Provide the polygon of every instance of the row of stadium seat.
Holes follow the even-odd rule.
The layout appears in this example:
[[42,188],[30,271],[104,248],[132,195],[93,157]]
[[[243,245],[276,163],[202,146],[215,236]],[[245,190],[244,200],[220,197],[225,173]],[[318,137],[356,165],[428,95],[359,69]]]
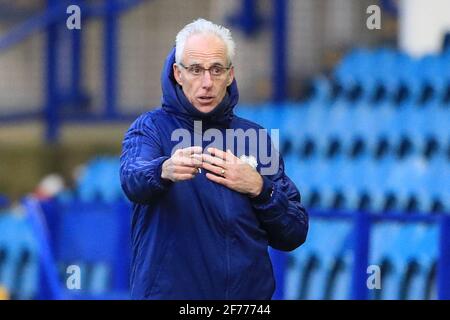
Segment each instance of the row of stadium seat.
[[[366,210],[376,212],[391,211],[450,212],[450,167],[447,157],[434,157],[427,160],[422,157],[412,156],[401,159],[395,156],[386,156],[380,159],[368,157],[362,157],[351,159],[339,155],[331,158],[323,157],[302,158],[293,153],[289,153],[284,156],[287,173],[300,189],[303,197],[303,203],[310,208],[358,210]],[[75,198],[85,202],[99,201],[109,203],[124,199],[118,175],[119,163],[117,157],[100,157],[89,161],[79,179],[75,191],[60,194],[61,201],[71,201]]]
[[282,139],[280,149],[284,156],[292,154],[302,159],[307,159],[313,157],[333,158],[342,156],[351,159],[367,157],[379,160],[389,156],[401,159],[409,157],[422,157],[426,160],[436,157],[447,157],[450,161],[450,141],[443,145],[434,137],[427,137],[422,141],[412,140],[408,136],[399,137],[398,141],[394,141],[390,140],[386,137],[379,137],[368,141],[359,136],[356,136],[349,139],[342,140],[338,137],[331,137],[327,139],[316,139],[307,135],[302,141],[297,141],[292,138]]
[[289,156],[285,158],[286,171],[299,188],[303,196],[303,201],[307,207],[327,209],[365,210],[375,212],[391,211],[450,212],[450,167],[447,160],[443,158],[434,158],[430,161],[425,161],[421,158],[408,158],[401,161],[392,157],[377,161],[368,158],[349,161],[345,158],[325,159],[321,158],[317,159],[302,160]]
[[450,102],[450,50],[436,55],[428,55],[421,58],[416,58],[389,48],[382,48],[373,50],[362,48],[357,48],[348,53],[334,69],[330,80],[322,76],[317,77],[313,82],[313,97],[316,98],[332,100],[338,98],[345,98],[351,101],[363,100],[368,101],[391,101],[397,104],[412,102],[421,104],[433,101]]
[[365,103],[352,109],[347,103],[336,103],[328,108],[319,103],[307,103],[281,106],[268,105],[258,110],[251,107],[239,107],[237,111],[238,115],[254,120],[269,130],[278,129],[280,138],[280,148],[283,154],[292,152],[306,158],[315,155],[331,157],[343,154],[349,157],[370,156],[378,159],[390,154],[402,158],[412,154],[420,154],[427,159],[436,156],[450,156],[450,133],[447,126],[450,121],[450,111],[442,108],[425,111],[413,108],[393,109],[387,104],[375,108],[367,107]]
[[446,145],[450,139],[450,133],[448,129],[448,123],[450,123],[450,108],[444,108],[422,109],[411,106],[395,109],[389,104],[372,105],[364,104],[356,105],[341,101],[328,105],[317,102],[291,104],[283,106],[269,105],[262,108],[253,108],[249,106],[241,106],[236,109],[237,114],[255,121],[268,129],[278,129],[281,138],[288,138],[293,140],[302,141],[304,137],[314,137],[317,141],[336,137],[342,140],[347,140],[359,137],[364,140],[371,141],[382,136],[394,141],[407,136],[410,140],[422,142],[432,136],[440,143]]
[[[249,107],[237,109],[238,114],[260,123],[268,129],[281,128],[281,150],[284,156],[288,173],[300,188],[303,195],[303,202],[309,207],[376,211],[374,212],[391,211],[450,212],[449,194],[450,186],[450,133],[448,129],[450,111],[442,108],[427,112],[412,109],[404,110],[392,108],[387,104],[374,109],[361,104],[353,109],[345,104],[336,103],[328,107],[318,103],[307,103],[279,106],[268,105],[259,110]],[[432,136],[426,132],[433,132],[440,135]],[[408,131],[410,135],[402,135]]]
[[[293,154],[289,154],[284,157],[287,173],[300,189],[303,203],[310,208],[349,210],[362,210],[376,212],[392,211],[419,212],[450,212],[450,168],[446,157],[434,157],[427,161],[421,157],[411,157],[400,159],[388,155],[382,159],[364,158],[350,159],[343,157],[326,158],[320,157],[313,157],[306,159],[302,159]],[[63,193],[59,197],[62,201],[71,202],[74,198],[84,202],[99,201],[109,203],[124,199],[117,172],[118,168],[117,159],[103,157],[92,160],[86,167],[85,172],[80,178],[75,191]],[[108,179],[104,178],[104,174],[109,174]],[[105,184],[104,180],[110,181]]]
[[[436,225],[420,223],[405,224],[390,222],[381,222],[372,226],[369,253],[369,264],[378,268],[381,272],[380,287],[370,290],[370,299],[436,299],[436,263],[438,256],[438,229]],[[327,220],[313,217],[310,221],[310,230],[307,242],[300,248],[289,254],[288,271],[285,279],[286,291],[284,296],[288,299],[351,299],[351,282],[353,262],[352,255],[352,250],[355,243],[352,226],[349,221]]]

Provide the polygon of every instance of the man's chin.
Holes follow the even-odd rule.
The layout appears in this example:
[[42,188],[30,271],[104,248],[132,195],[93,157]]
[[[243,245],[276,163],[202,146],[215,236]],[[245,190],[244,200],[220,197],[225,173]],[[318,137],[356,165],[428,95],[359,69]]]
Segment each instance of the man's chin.
[[208,113],[215,109],[215,107],[218,105],[194,105],[195,108],[199,111],[203,113]]

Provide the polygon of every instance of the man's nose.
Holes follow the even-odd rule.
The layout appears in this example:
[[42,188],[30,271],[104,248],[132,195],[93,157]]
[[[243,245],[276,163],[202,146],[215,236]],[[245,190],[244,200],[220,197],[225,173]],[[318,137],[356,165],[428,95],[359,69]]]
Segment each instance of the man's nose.
[[202,82],[202,87],[204,88],[208,88],[212,87],[213,81],[209,70],[205,70],[203,73]]

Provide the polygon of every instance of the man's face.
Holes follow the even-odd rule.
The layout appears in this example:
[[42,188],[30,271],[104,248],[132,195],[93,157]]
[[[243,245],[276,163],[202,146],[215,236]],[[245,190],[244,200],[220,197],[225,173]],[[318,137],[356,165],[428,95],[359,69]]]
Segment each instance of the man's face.
[[[213,70],[201,72],[197,75],[182,67],[174,64],[173,68],[175,79],[182,87],[183,91],[187,98],[196,109],[204,113],[210,112],[221,102],[225,95],[227,87],[232,83],[234,76],[233,66],[218,77],[217,72],[217,68]],[[225,43],[218,37],[214,35],[209,35],[197,34],[189,37],[186,42],[182,56],[181,63],[186,67],[198,66],[207,69],[213,67],[228,67],[229,63],[227,59],[227,51]],[[197,71],[202,69],[197,68]]]

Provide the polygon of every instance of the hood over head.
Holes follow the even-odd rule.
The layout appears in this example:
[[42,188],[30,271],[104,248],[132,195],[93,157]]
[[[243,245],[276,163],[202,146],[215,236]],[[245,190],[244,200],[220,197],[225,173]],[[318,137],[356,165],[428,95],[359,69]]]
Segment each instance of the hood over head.
[[227,127],[233,118],[233,110],[238,101],[239,97],[236,81],[234,78],[233,82],[228,87],[222,102],[211,111],[207,113],[200,112],[191,104],[185,95],[181,87],[176,81],[173,74],[173,65],[175,62],[175,46],[174,46],[166,59],[161,75],[162,95],[161,103],[164,110],[180,118],[187,120],[191,123],[195,120],[201,120],[204,125],[211,126],[216,126]]

